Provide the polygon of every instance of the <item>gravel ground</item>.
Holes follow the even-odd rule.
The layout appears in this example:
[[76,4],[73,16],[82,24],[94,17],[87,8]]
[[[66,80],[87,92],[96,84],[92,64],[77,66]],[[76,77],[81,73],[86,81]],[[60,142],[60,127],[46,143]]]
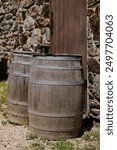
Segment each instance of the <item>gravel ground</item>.
[[25,150],[26,147],[29,147],[32,142],[33,141],[30,141],[26,140],[26,136],[29,131],[28,127],[15,125],[8,123],[2,115],[0,113],[0,150]]
[[[84,134],[82,137],[74,139],[66,140],[73,144],[76,148],[74,149],[68,147],[67,149],[67,143],[59,143],[59,141],[49,141],[45,139],[37,138],[32,134],[28,126],[24,126],[16,125],[9,123],[7,119],[2,115],[2,112],[0,112],[0,150],[99,150],[99,127],[93,127],[91,131],[89,132],[84,133]],[[58,143],[58,146],[56,147],[53,146],[56,144]],[[63,145],[66,144],[65,146]]]

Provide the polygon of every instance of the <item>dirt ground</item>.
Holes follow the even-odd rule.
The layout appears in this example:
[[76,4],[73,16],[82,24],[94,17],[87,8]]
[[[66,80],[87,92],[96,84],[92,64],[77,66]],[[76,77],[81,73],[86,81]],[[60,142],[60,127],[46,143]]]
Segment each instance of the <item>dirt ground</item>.
[[[67,140],[68,142],[73,143],[76,147],[77,148],[71,147],[69,149],[69,145],[64,145],[68,143],[64,143],[63,142],[61,146],[60,144],[62,143],[59,143],[58,142],[57,147],[52,146],[56,144],[56,142],[52,141],[48,141],[45,139],[37,138],[33,137],[33,136],[28,126],[24,126],[16,125],[9,123],[4,116],[0,112],[0,150],[99,150],[99,139],[97,139],[97,135],[95,135],[94,131],[98,130],[99,132],[99,127],[98,129],[92,128],[93,131],[90,135],[89,133],[84,136],[80,138],[69,140]],[[79,147],[78,145],[79,143]],[[68,146],[68,148],[66,147]]]
[[26,147],[30,146],[30,145],[32,142],[28,140],[26,140],[26,136],[29,131],[29,128],[28,127],[15,125],[8,123],[2,115],[0,113],[0,150],[25,150]]

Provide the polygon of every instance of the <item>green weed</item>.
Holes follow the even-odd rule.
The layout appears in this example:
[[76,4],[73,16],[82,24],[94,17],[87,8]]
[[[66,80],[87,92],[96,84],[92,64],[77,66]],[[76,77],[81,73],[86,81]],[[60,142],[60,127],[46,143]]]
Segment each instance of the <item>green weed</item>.
[[37,136],[32,133],[27,133],[26,138],[26,140],[33,140],[37,138]]
[[43,145],[39,143],[34,143],[30,146],[30,150],[44,150],[44,145]]
[[1,123],[3,125],[5,125],[9,122],[6,120],[2,120]]
[[99,131],[89,131],[91,132],[87,132],[83,135],[83,139],[87,141],[95,141],[93,140],[98,141],[99,141],[100,137],[100,135]]
[[71,142],[67,141],[60,141],[58,142],[57,142],[54,144],[55,150],[75,150],[75,148],[73,144]]
[[5,113],[2,106],[5,105],[6,105],[7,101],[7,81],[4,81],[0,82],[0,111],[4,113]]
[[7,100],[7,82],[6,81],[2,81],[1,83],[0,81],[0,104],[5,104]]

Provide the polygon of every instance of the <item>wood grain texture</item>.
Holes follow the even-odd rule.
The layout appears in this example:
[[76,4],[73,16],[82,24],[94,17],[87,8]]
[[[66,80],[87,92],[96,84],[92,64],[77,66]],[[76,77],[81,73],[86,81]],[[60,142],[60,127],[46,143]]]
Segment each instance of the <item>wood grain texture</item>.
[[74,54],[78,54],[87,55],[87,39],[86,41],[87,33],[87,29],[86,25],[87,21],[86,14],[87,7],[86,6],[87,3],[86,0],[81,1],[81,0],[59,0],[51,0],[50,3],[50,14],[52,11],[53,15],[53,28],[54,32],[51,38],[53,42],[52,41],[51,48],[51,52],[54,53],[61,53]]
[[60,140],[64,139],[77,137],[79,135],[82,122],[82,109],[81,111],[82,106],[83,84],[82,60],[81,56],[74,57],[76,56],[38,56],[33,59],[33,65],[31,65],[30,77],[29,84],[29,93],[28,97],[29,105],[29,124],[31,128],[31,129],[37,136],[42,137],[43,137],[54,140]]
[[28,88],[29,78],[30,66],[32,59],[32,54],[28,52],[15,52],[14,51],[13,56],[9,71],[8,86],[8,118],[10,122],[18,124],[26,124],[28,121]]
[[85,95],[84,100],[84,104],[83,108],[86,112],[87,106],[87,16],[86,18],[87,10],[87,1],[85,0],[51,0],[50,2],[50,6],[54,9],[50,9],[50,13],[53,13],[53,33],[51,37],[51,45],[50,47],[51,53],[56,54],[80,54],[83,56],[83,67],[84,77],[86,82],[84,94]]

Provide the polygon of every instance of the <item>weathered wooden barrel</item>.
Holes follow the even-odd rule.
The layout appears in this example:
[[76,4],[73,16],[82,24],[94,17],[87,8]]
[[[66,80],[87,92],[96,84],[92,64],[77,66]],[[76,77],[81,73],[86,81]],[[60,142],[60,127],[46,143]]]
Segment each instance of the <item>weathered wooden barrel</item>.
[[42,137],[53,140],[59,140],[73,138],[78,136],[80,132],[82,121],[82,112],[81,112],[83,89],[83,75],[82,58],[83,57],[79,56],[55,55],[57,56],[38,56],[33,58],[33,61],[31,67],[29,85],[29,93],[28,97],[29,107],[29,124],[31,129],[37,136]]
[[27,52],[15,51],[13,54],[13,55],[9,70],[8,87],[8,120],[13,123],[20,124],[26,124],[28,121],[28,87],[29,79],[30,67],[32,59],[32,54],[31,52]]

